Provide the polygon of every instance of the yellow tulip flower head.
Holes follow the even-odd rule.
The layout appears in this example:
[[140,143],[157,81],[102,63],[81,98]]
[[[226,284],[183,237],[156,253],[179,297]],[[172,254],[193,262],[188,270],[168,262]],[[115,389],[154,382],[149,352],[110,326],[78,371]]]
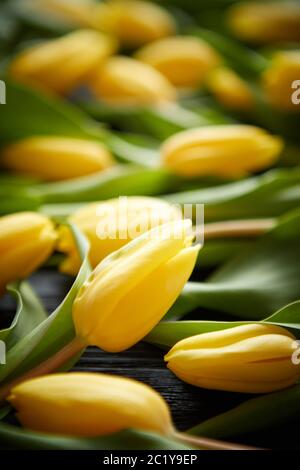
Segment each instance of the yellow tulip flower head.
[[300,50],[291,50],[289,51],[282,51],[274,55],[271,66],[265,71],[262,78],[262,82],[267,98],[272,105],[284,111],[300,111],[300,106],[294,103],[292,97],[295,90],[293,87],[293,83],[300,80]]
[[21,212],[15,214],[4,216],[0,218],[0,290],[1,294],[9,282],[21,279],[26,278],[48,258],[54,249],[56,238],[56,233],[52,222],[46,217],[34,212]]
[[226,178],[237,178],[270,166],[276,161],[282,149],[282,141],[277,137],[272,136],[262,129],[247,125],[220,125],[197,128],[181,132],[172,136],[166,140],[161,149],[161,156],[162,164],[175,173],[188,177],[196,177],[210,175]]
[[217,65],[220,60],[217,54],[211,46],[199,38],[186,36],[177,36],[159,40],[152,43],[139,50],[136,55],[137,59],[154,67],[168,79],[171,83],[177,87],[186,88],[197,88],[202,84],[207,72]]
[[63,94],[70,92],[79,85],[84,82],[97,67],[109,56],[115,52],[116,48],[116,43],[114,39],[102,33],[91,30],[79,30],[68,34],[60,38],[51,40],[26,49],[14,58],[10,67],[10,75],[15,79],[48,90]]
[[111,104],[122,105],[137,105],[142,104],[155,105],[161,103],[173,101],[177,98],[175,89],[172,85],[165,77],[152,67],[148,65],[131,58],[123,56],[116,56],[109,59],[99,68],[90,81],[91,88],[95,95],[102,100]]
[[[109,254],[119,249],[133,239],[152,228],[174,220],[181,220],[182,216],[181,210],[176,206],[159,199],[147,197],[133,197],[118,198],[102,202],[92,203],[87,205],[80,209],[70,216],[69,221],[76,225],[88,239],[90,244],[89,259],[93,268]],[[73,275],[77,273],[81,265],[80,257],[69,229],[65,226],[59,227],[59,236],[58,249],[67,254],[67,258],[61,263],[60,271]]]
[[114,164],[114,159],[106,147],[99,142],[80,139],[56,136],[37,136],[21,140],[9,145],[3,149],[1,157],[1,162],[4,167],[12,171],[50,181],[70,179],[98,172],[110,167]]
[[178,342],[168,353],[165,357],[169,369],[173,371],[176,376],[189,383],[200,387],[227,391],[251,393],[266,393],[282,389],[296,383],[300,376],[300,365],[293,364],[292,357],[296,347],[295,339],[291,333],[281,327],[265,324],[249,324],[224,330],[197,335]]
[[229,15],[228,19],[230,28],[240,39],[255,43],[261,44],[278,41],[300,41],[300,6],[298,2],[294,1],[270,1],[268,2],[248,2],[235,4],[229,11]]
[[250,88],[247,83],[232,70],[225,67],[219,67],[214,69],[208,74],[206,84],[208,89],[223,106],[235,110],[247,111],[252,109],[254,105],[254,98]]
[[97,2],[93,0],[22,0],[27,10],[36,14],[46,15],[51,18],[64,24],[70,24],[71,26],[88,27],[96,27],[97,23],[95,20],[95,14],[97,6]]
[[73,319],[78,337],[83,339],[86,344],[95,345],[108,352],[116,352],[124,350],[132,346],[140,340],[158,323],[175,301],[192,272],[198,255],[199,245],[192,246],[192,236],[191,232],[192,224],[191,220],[183,220],[168,223],[153,229],[140,236],[106,258],[99,264],[90,277],[81,288],[73,305]]
[[112,434],[129,428],[133,428],[168,435],[172,430],[172,424],[168,405],[158,393],[148,386],[134,380],[112,375],[96,373],[60,373],[28,380],[12,388],[8,401],[16,408],[18,418],[24,427],[37,431],[66,435],[83,436],[99,436]]
[[176,29],[176,24],[171,14],[166,10],[160,6],[148,1],[134,0],[109,0],[106,2],[100,3],[98,9],[98,21],[99,27],[108,32],[115,35],[125,46],[134,47],[138,47],[142,45],[170,35],[174,34]]

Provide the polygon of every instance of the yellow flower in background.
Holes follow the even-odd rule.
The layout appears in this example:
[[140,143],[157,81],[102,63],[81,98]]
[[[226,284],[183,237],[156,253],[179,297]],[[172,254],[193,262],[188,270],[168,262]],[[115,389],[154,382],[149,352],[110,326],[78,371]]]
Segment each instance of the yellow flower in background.
[[154,67],[160,72],[175,86],[185,88],[197,88],[202,84],[207,72],[217,65],[220,59],[212,47],[204,41],[195,37],[183,36],[176,36],[170,38],[162,39],[152,43],[139,50],[136,55],[136,58]]
[[300,6],[298,2],[294,1],[276,1],[271,2],[253,2],[237,3],[229,10],[228,19],[229,25],[232,30],[240,39],[259,44],[280,41],[300,41]]
[[153,229],[140,236],[106,258],[99,264],[90,277],[81,288],[73,305],[73,319],[77,335],[86,345],[95,345],[108,352],[117,352],[122,351],[132,346],[144,337],[161,319],[167,312],[177,298],[192,272],[198,255],[199,245],[192,246],[192,222],[188,220],[183,220],[168,223]]
[[1,163],[3,167],[18,173],[28,175],[50,181],[70,179],[98,172],[110,167],[114,164],[114,159],[106,147],[99,142],[73,138],[54,136],[39,136],[24,139],[9,145],[3,149],[1,156]]
[[93,0],[22,0],[25,8],[32,12],[49,16],[58,21],[80,27],[97,27],[97,24],[95,20],[95,11],[97,7],[97,2]]
[[81,436],[98,436],[107,435],[131,428],[167,435],[171,433],[173,429],[168,405],[158,393],[148,386],[134,380],[122,377],[98,373],[61,373],[28,380],[16,386],[12,389],[8,399],[11,404],[17,411],[18,418],[24,427],[37,431],[59,434]]
[[161,149],[161,156],[162,164],[175,173],[188,177],[194,177],[208,175],[212,175],[227,178],[236,178],[244,176],[251,172],[257,171],[270,166],[276,161],[283,147],[281,139],[270,135],[264,130],[250,125],[221,125],[197,128],[181,132],[172,136],[166,140]]
[[[77,226],[87,238],[90,244],[89,259],[93,268],[108,255],[117,250],[133,239],[152,228],[174,220],[180,220],[182,216],[180,209],[159,199],[146,197],[137,197],[133,196],[89,204],[80,209],[70,216],[69,221]],[[58,249],[68,255],[60,266],[60,270],[66,273],[75,275],[79,270],[81,263],[80,257],[75,244],[71,233],[67,226],[61,226],[59,229],[59,236]]]
[[217,67],[208,74],[206,85],[209,90],[215,97],[219,103],[228,108],[236,110],[247,111],[252,109],[254,105],[254,97],[248,84],[232,70],[226,67]]
[[7,284],[10,282],[28,277],[31,273],[43,263],[52,254],[56,240],[56,234],[53,223],[46,217],[34,212],[22,212],[14,214],[0,217],[0,292],[3,293]]
[[90,75],[105,59],[116,51],[117,47],[115,40],[105,34],[91,30],[80,30],[71,33],[60,38],[51,40],[26,49],[14,58],[10,66],[10,75],[17,80],[23,82],[62,94],[67,93],[71,91],[83,82],[88,79]]
[[284,51],[276,53],[273,58],[271,66],[264,72],[262,79],[262,84],[266,94],[267,98],[271,104],[280,109],[288,111],[300,111],[300,106],[294,103],[292,97],[295,90],[293,87],[293,83],[300,80],[300,50],[291,50],[289,51]]
[[200,387],[227,391],[253,393],[266,393],[282,389],[293,385],[300,378],[300,365],[293,365],[292,358],[295,347],[295,339],[291,333],[281,327],[264,324],[251,324],[231,328],[225,330],[198,335],[179,341],[168,353],[165,357],[169,369],[181,379],[189,383]]
[[98,25],[104,30],[114,35],[125,45],[131,47],[138,47],[142,45],[170,35],[174,34],[176,29],[176,24],[171,14],[166,10],[160,6],[147,1],[133,0],[109,0],[106,2],[100,3],[98,7]]
[[175,89],[167,79],[155,69],[148,65],[131,58],[123,56],[116,56],[109,59],[100,67],[91,80],[91,88],[95,95],[104,101],[112,104],[121,105],[128,105],[149,104],[154,105],[160,103],[173,101],[177,98]]

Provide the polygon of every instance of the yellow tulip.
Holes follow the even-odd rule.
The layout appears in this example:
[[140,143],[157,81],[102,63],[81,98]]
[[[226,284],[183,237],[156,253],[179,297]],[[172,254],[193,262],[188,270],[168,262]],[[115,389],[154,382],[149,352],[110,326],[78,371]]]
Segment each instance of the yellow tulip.
[[[89,257],[92,267],[96,267],[98,263],[111,253],[119,249],[133,239],[152,228],[174,220],[180,220],[182,216],[180,209],[159,199],[144,197],[133,197],[114,199],[103,202],[92,203],[80,209],[70,216],[69,221],[76,225],[85,235],[89,241],[90,245]],[[58,249],[67,254],[67,258],[61,263],[60,271],[70,274],[76,274],[81,264],[79,254],[77,250],[72,236],[67,226],[61,226],[59,230],[59,236]]]
[[139,46],[170,35],[175,33],[176,27],[174,19],[165,9],[160,6],[147,1],[133,0],[108,0],[106,3],[100,3],[98,10],[98,25],[104,30],[115,35],[125,45],[131,47]]
[[46,15],[59,21],[76,26],[85,27],[97,27],[97,23],[95,20],[95,15],[97,4],[94,0],[23,0],[24,7],[31,12]]
[[28,380],[13,388],[8,398],[9,402],[16,408],[18,417],[23,426],[38,431],[68,435],[83,436],[98,436],[110,434],[130,428],[134,428],[146,431],[156,432],[167,436],[172,430],[172,426],[169,408],[161,396],[150,387],[134,380],[106,374],[94,373],[61,373]]
[[280,109],[288,111],[299,111],[299,103],[298,105],[294,103],[292,97],[295,90],[293,86],[294,81],[299,81],[300,73],[300,50],[293,50],[287,51],[278,52],[274,57],[271,65],[265,72],[262,77],[263,87],[270,103]]
[[247,111],[252,109],[254,105],[254,98],[250,88],[247,83],[232,70],[225,67],[219,67],[211,71],[208,75],[206,85],[210,91],[221,104],[228,108],[235,110]]
[[54,136],[39,136],[25,139],[9,145],[2,152],[1,161],[3,166],[8,169],[19,173],[37,177],[41,179],[50,181],[70,179],[90,174],[101,171],[113,165],[114,161],[112,156],[108,150],[99,142],[73,138]]
[[276,1],[272,2],[251,2],[239,3],[235,5],[230,9],[228,19],[229,25],[235,34],[241,39],[255,43],[266,43],[278,41],[300,41],[300,6],[298,2],[294,1]]
[[90,83],[92,91],[102,100],[112,104],[123,105],[150,104],[156,104],[164,102],[173,101],[177,98],[175,89],[167,79],[155,69],[148,65],[128,57],[122,56],[116,56],[107,60],[98,70],[92,78]]
[[183,36],[178,36],[159,40],[148,45],[137,52],[136,57],[139,60],[150,65],[155,68],[161,73],[175,86],[185,88],[198,88],[203,82],[204,78],[209,70],[216,66],[219,62],[219,57],[212,47],[204,41],[195,37]]
[[115,52],[116,48],[115,40],[110,37],[99,32],[88,30],[78,30],[60,38],[51,40],[25,50],[15,57],[12,62],[10,68],[10,74],[15,79],[48,90],[63,94],[71,91],[83,82],[88,79],[91,73],[109,56]]
[[191,231],[193,223],[189,220],[182,220],[168,223],[153,229],[140,236],[106,258],[100,263],[82,287],[73,305],[73,319],[77,335],[86,345],[95,345],[108,352],[116,352],[124,350],[132,346],[140,340],[158,323],[175,301],[189,277],[194,267],[199,249],[197,245],[191,247],[192,239]]
[[56,239],[56,233],[52,222],[44,216],[33,212],[26,212],[0,217],[0,292],[3,292],[8,283],[17,280],[27,277],[47,259],[53,251]]
[[190,337],[178,342],[168,353],[165,357],[169,369],[177,376],[188,383],[205,388],[237,392],[256,393],[266,393],[282,389],[296,383],[300,376],[300,366],[292,363],[292,356],[296,347],[293,335],[281,327],[265,324],[249,324],[220,331],[207,333]]
[[178,133],[166,140],[161,149],[162,164],[175,173],[188,177],[194,177],[208,175],[212,175],[227,178],[235,178],[244,176],[251,172],[271,166],[276,160],[282,149],[282,141],[277,137],[272,136],[262,129],[247,125],[220,125],[192,129]]

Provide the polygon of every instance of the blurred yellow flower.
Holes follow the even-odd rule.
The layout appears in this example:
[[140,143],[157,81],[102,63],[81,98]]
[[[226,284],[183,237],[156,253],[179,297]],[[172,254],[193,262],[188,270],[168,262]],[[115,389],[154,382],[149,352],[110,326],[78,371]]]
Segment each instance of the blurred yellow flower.
[[70,179],[101,171],[113,165],[114,161],[112,156],[106,147],[99,142],[73,138],[54,136],[42,136],[38,137],[30,137],[9,145],[3,149],[1,157],[2,165],[6,168],[15,172],[36,177],[41,179],[50,181]]
[[73,318],[77,335],[88,345],[95,345],[108,352],[117,352],[122,351],[132,346],[144,337],[161,319],[167,312],[177,298],[192,272],[198,255],[199,245],[191,246],[193,237],[192,232],[192,222],[188,220],[183,220],[168,223],[153,229],[140,236],[106,258],[99,264],[90,277],[81,288],[73,305]]
[[240,39],[259,44],[280,41],[300,41],[300,6],[298,2],[294,1],[271,1],[267,2],[253,2],[237,3],[229,10],[228,19],[229,25],[232,30]]
[[0,217],[0,292],[3,293],[7,284],[13,281],[22,279],[27,277],[45,261],[52,254],[56,240],[56,234],[53,223],[46,217],[34,212],[22,212],[14,214]]
[[215,97],[219,103],[228,108],[235,110],[247,111],[252,109],[254,105],[254,98],[250,88],[247,83],[232,70],[226,67],[218,67],[211,71],[208,75],[206,83],[207,87]]
[[[133,197],[114,199],[102,202],[91,203],[78,210],[69,217],[69,221],[77,226],[87,238],[90,244],[89,259],[93,268],[108,255],[117,250],[133,239],[152,228],[174,220],[180,220],[182,216],[180,209],[159,199],[147,197]],[[81,264],[80,257],[70,231],[67,226],[63,225],[59,228],[59,236],[58,249],[68,255],[59,267],[61,271],[73,275],[77,273]]]
[[182,36],[173,37],[159,40],[152,43],[139,50],[136,55],[136,58],[154,67],[160,72],[175,86],[185,88],[197,88],[202,84],[207,72],[217,65],[220,59],[212,47],[204,41],[196,37]]
[[244,176],[251,172],[257,171],[270,166],[276,161],[282,149],[283,144],[280,138],[272,136],[262,129],[247,125],[221,125],[217,126],[210,126],[192,129],[175,134],[165,141],[161,149],[161,156],[162,164],[175,173],[188,177],[194,177],[208,175],[212,175],[227,178],[236,178]]
[[176,376],[189,383],[200,387],[227,391],[253,393],[266,393],[282,389],[294,384],[300,378],[300,366],[292,363],[292,356],[296,347],[293,335],[281,327],[265,324],[249,324],[224,330],[197,335],[180,341],[171,349],[165,357],[169,369],[173,371]]
[[94,75],[90,82],[92,91],[102,100],[111,104],[124,105],[155,104],[173,101],[177,98],[175,89],[167,79],[155,69],[148,65],[128,57],[122,56],[116,56],[107,60],[98,70]]
[[28,380],[14,387],[11,391],[8,400],[17,411],[18,418],[24,427],[34,430],[50,433],[80,436],[98,436],[107,435],[130,428],[154,432],[164,435],[170,434],[173,429],[168,405],[158,393],[148,386],[134,380],[122,377],[98,373],[60,373]]
[[10,75],[15,79],[48,90],[64,94],[69,92],[88,79],[90,75],[105,59],[116,51],[117,47],[116,43],[114,39],[102,33],[91,30],[81,30],[71,33],[60,38],[51,40],[26,49],[14,58],[10,66]]
[[136,47],[170,35],[174,34],[176,29],[176,24],[171,14],[161,6],[147,1],[135,0],[109,0],[99,4],[97,22],[102,29],[114,35],[125,45],[131,47]]
[[265,71],[262,78],[262,82],[267,98],[271,104],[280,109],[288,111],[300,111],[300,106],[295,104],[292,98],[295,91],[293,83],[300,80],[300,50],[291,50],[289,51],[282,51],[274,55],[271,66]]

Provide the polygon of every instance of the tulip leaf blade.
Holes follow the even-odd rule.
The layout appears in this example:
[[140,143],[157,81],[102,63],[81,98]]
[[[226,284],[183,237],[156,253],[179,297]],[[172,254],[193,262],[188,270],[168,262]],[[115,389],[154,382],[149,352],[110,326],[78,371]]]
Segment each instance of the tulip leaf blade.
[[5,340],[7,350],[13,347],[19,340],[30,332],[43,321],[47,318],[47,314],[42,305],[40,300],[27,281],[22,281],[11,284],[8,288],[8,290],[15,298],[17,302],[17,306],[16,313],[10,327],[0,331],[0,340]]
[[276,425],[284,424],[300,416],[300,383],[281,391],[260,396],[246,401],[234,408],[226,412],[211,418],[190,429],[190,434],[216,438],[226,438],[252,432]]
[[51,450],[186,450],[191,448],[173,439],[148,432],[131,429],[120,432],[109,436],[93,437],[86,438],[78,437],[67,437],[41,433],[25,430],[2,422],[0,425],[0,448],[5,449]]
[[74,226],[69,224],[75,240],[80,252],[84,254],[84,259],[79,272],[70,290],[63,301],[55,311],[10,349],[7,354],[5,365],[1,366],[0,373],[0,379],[2,383],[12,379],[17,376],[22,374],[45,360],[59,350],[71,340],[73,339],[75,334],[72,316],[72,308],[73,302],[80,288],[88,277],[91,271],[88,259],[88,242],[78,229]]

